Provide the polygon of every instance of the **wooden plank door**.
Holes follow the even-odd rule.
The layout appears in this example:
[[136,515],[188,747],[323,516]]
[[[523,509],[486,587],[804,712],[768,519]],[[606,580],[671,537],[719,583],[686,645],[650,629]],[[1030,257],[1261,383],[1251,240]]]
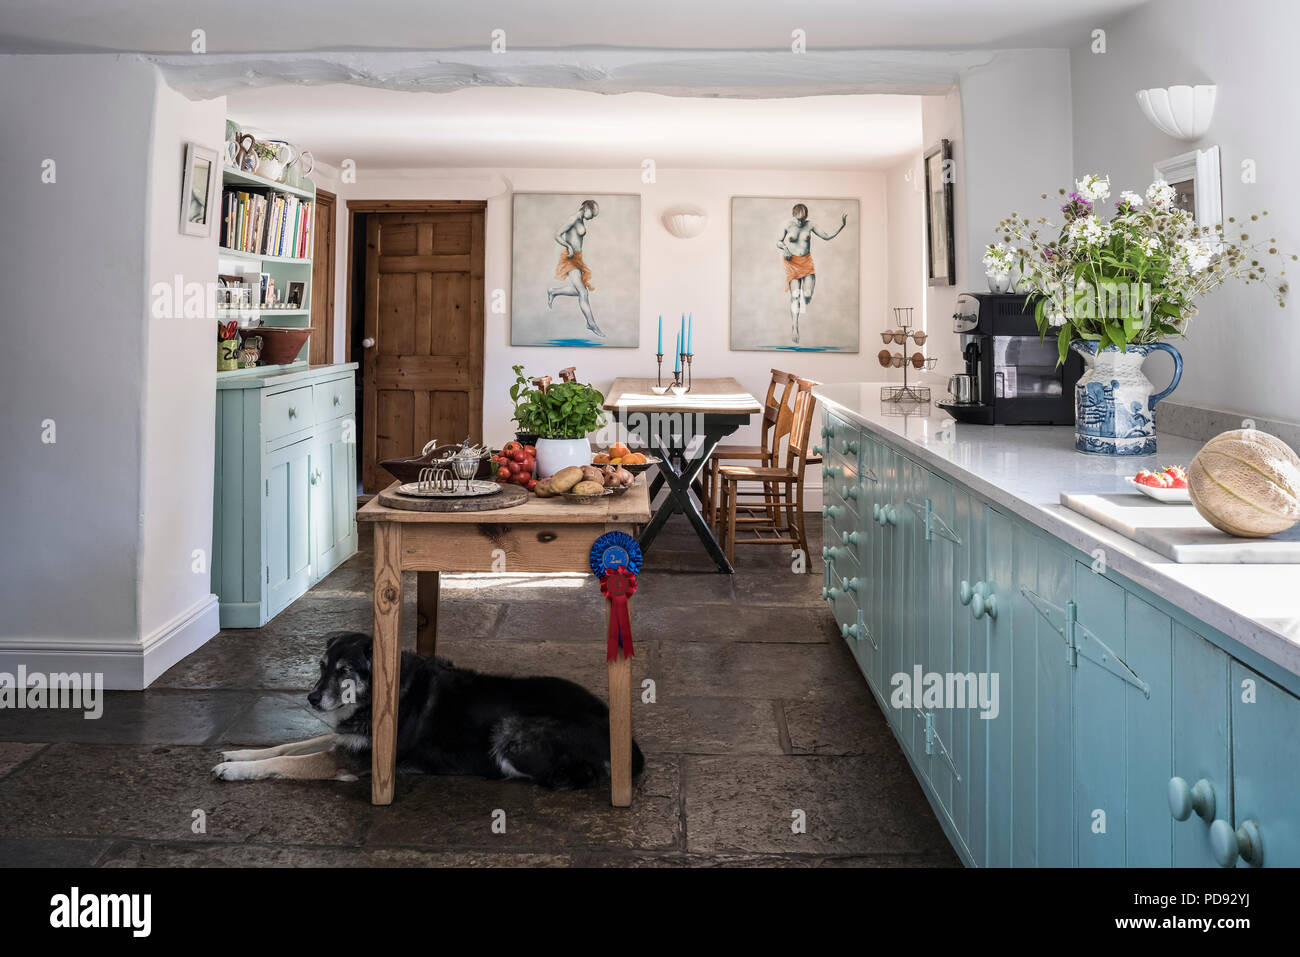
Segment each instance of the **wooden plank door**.
[[444,443],[464,440],[482,441],[484,212],[480,203],[471,208],[370,214],[367,218],[365,336],[374,343],[364,353],[363,485],[366,492],[376,492],[390,481],[377,463],[385,459],[415,454],[432,438]]
[[311,327],[315,330],[309,339],[309,362],[313,366],[334,362],[334,304],[336,195],[319,189],[316,195],[316,209],[314,217],[313,259],[311,274],[310,307]]

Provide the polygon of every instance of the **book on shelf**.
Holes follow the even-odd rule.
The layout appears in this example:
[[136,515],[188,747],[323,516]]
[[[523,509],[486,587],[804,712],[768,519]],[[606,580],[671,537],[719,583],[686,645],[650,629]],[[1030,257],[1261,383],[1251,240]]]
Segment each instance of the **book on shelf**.
[[312,228],[315,202],[270,189],[253,187],[248,189],[228,188],[223,190],[222,203],[223,215],[219,244],[230,250],[265,256],[300,258],[311,258],[313,245]]

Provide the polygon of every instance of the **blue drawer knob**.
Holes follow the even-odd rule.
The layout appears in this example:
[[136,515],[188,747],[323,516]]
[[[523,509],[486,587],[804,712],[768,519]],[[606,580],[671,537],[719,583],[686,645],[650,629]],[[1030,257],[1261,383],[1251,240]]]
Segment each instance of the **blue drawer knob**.
[[982,582],[977,584],[977,592],[972,596],[971,607],[973,616],[977,621],[987,616],[993,620],[997,620],[997,604],[995,595],[983,593],[987,587]]
[[843,583],[846,590],[855,592],[859,591],[862,583],[860,579],[853,577],[855,578],[850,578]]
[[844,454],[857,454],[859,450],[859,445],[856,441],[846,440],[841,443],[841,448]]
[[818,445],[814,445],[812,449],[813,454],[819,456],[823,455],[827,452],[822,446]]
[[872,510],[876,513],[876,519],[878,523],[882,528],[888,526],[897,525],[897,511],[892,505],[885,505]]
[[844,623],[841,627],[841,636],[846,639],[851,637],[855,639],[860,638],[860,625],[856,624],[850,625]]
[[1178,821],[1186,821],[1194,812],[1207,823],[1214,822],[1216,810],[1216,798],[1212,783],[1203,778],[1190,787],[1184,778],[1172,777],[1168,786],[1168,801],[1171,815]]
[[843,593],[838,589],[832,586],[830,587],[823,587],[822,592],[823,599],[832,602],[842,597]]
[[843,553],[842,549],[834,546],[825,546],[822,550],[822,554],[824,561],[832,561],[841,556]]
[[1262,841],[1258,826],[1254,820],[1246,820],[1235,832],[1229,822],[1220,819],[1213,822],[1210,828],[1210,842],[1213,855],[1221,867],[1228,868],[1234,867],[1239,857],[1250,865],[1256,867],[1261,866],[1263,855]]
[[855,546],[861,543],[861,535],[855,531],[847,531],[842,533],[841,537],[844,544],[850,546]]
[[843,508],[839,506],[831,505],[822,507],[822,513],[823,517],[836,518],[843,514]]
[[959,597],[960,603],[964,606],[969,606],[974,596],[974,592],[969,582],[965,580],[961,580],[959,587]]
[[848,485],[844,490],[843,494],[850,499],[857,500],[860,496],[861,492],[861,488],[856,485]]

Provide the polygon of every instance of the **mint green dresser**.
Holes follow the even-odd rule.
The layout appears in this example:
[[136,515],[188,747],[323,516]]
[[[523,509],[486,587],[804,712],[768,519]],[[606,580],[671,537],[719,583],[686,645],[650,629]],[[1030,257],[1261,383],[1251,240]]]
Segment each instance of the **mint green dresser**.
[[212,589],[218,596],[222,628],[249,628],[262,626],[357,551],[354,363],[314,367],[305,364],[219,373],[217,383]]

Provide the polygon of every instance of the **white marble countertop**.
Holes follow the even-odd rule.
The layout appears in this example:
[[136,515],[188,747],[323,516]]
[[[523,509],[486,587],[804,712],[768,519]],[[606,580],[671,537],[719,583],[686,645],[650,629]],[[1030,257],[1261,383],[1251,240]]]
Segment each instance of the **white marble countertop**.
[[1102,547],[1108,567],[1294,674],[1300,675],[1300,564],[1178,564],[1059,504],[1060,492],[1108,493],[1129,491],[1123,479],[1157,463],[1187,465],[1203,443],[1160,433],[1157,456],[1115,457],[1078,453],[1074,448],[1072,427],[986,426],[955,423],[945,411],[932,404],[911,415],[883,414],[879,383],[849,383],[818,386],[814,391],[822,403],[912,457],[1087,554]]

